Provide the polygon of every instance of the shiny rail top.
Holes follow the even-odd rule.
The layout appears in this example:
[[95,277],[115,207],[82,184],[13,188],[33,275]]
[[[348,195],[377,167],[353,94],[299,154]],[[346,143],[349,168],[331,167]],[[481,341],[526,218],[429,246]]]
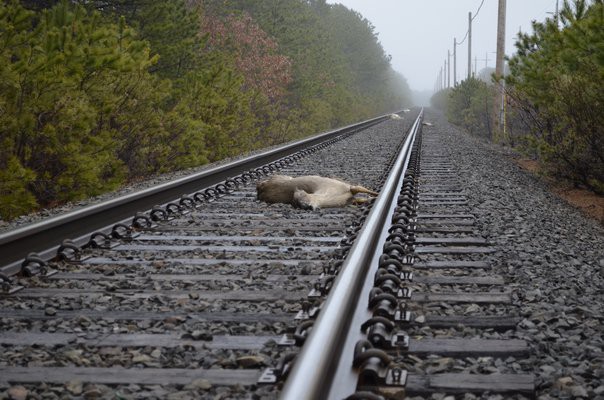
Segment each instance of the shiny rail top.
[[[339,372],[337,367],[342,353],[342,347],[346,340],[357,304],[355,300],[368,275],[371,262],[381,243],[379,239],[387,222],[393,214],[399,189],[407,166],[415,138],[420,129],[423,114],[422,110],[413,125],[402,147],[392,170],[372,208],[363,227],[350,251],[313,328],[303,347],[285,384],[281,398],[286,400],[319,399],[329,398],[340,399],[354,392],[357,378],[350,382],[335,377]],[[349,369],[353,367],[349,363]]]
[[343,135],[348,135],[381,122],[389,118],[390,114],[381,116],[291,143],[254,155],[144,190],[81,209],[4,233],[0,234],[0,274],[13,275],[20,271],[23,260],[29,253],[36,252],[43,260],[48,260],[55,256],[60,245],[66,239],[72,239],[78,246],[85,245],[93,231],[110,232],[113,225],[121,222],[126,223],[138,212],[148,210],[157,205],[177,200],[182,196],[219,183],[244,172],[257,168]]

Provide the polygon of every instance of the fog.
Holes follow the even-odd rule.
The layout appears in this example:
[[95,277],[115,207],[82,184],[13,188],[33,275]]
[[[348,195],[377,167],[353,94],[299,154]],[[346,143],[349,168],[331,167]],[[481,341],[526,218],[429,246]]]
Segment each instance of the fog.
[[[451,51],[451,82],[453,82],[453,47],[454,37],[460,42],[468,30],[468,13],[475,15],[472,25],[472,69],[476,60],[477,73],[486,66],[494,67],[496,46],[498,0],[485,0],[478,14],[475,14],[484,0],[328,0],[328,3],[339,3],[358,12],[371,22],[386,53],[391,55],[393,68],[403,74],[414,91],[425,91],[424,97],[429,96],[433,91],[438,74],[447,56],[447,51]],[[525,32],[532,31],[531,20],[542,21],[556,11],[556,0],[507,0],[506,37],[506,56],[515,53],[515,43],[519,30]],[[467,76],[468,67],[467,38],[462,45],[457,46],[457,81]]]

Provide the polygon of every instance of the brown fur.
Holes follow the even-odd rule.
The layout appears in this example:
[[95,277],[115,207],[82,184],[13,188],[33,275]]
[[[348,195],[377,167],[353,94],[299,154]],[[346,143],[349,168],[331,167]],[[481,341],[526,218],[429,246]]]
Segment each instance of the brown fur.
[[353,200],[355,195],[361,193],[377,196],[377,193],[361,186],[354,186],[340,180],[318,176],[307,176],[293,177],[282,175],[275,175],[257,184],[257,198],[268,203],[284,203],[306,209],[314,209],[332,207],[341,207],[347,205]]

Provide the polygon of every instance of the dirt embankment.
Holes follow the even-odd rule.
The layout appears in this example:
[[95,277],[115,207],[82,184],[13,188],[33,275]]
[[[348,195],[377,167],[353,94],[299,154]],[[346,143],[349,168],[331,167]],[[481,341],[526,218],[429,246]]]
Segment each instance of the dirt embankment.
[[587,190],[573,187],[569,184],[555,180],[547,177],[542,173],[538,162],[536,161],[523,158],[514,158],[514,161],[522,168],[538,176],[547,183],[553,192],[570,204],[578,208],[588,216],[597,220],[604,226],[604,197]]

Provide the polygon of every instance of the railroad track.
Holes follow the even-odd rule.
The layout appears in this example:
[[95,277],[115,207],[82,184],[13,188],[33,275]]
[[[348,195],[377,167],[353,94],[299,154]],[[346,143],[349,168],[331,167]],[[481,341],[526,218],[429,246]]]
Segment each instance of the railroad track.
[[[312,398],[381,399],[420,396],[428,398],[435,393],[446,395],[472,394],[479,395],[501,395],[513,400],[534,397],[535,384],[530,365],[520,366],[530,353],[526,341],[513,339],[513,331],[521,319],[511,304],[511,294],[505,285],[504,277],[490,273],[492,261],[488,256],[496,250],[481,236],[464,193],[472,188],[465,187],[450,160],[449,150],[441,143],[439,131],[428,129],[416,142],[404,175],[394,179],[397,196],[393,199],[387,218],[388,224],[381,224],[377,249],[369,262],[363,261],[353,272],[360,276],[355,296],[359,301],[350,309],[346,329],[333,328],[329,321],[335,319],[351,296],[342,295],[343,302],[332,301],[340,287],[336,284],[315,324],[314,330],[301,352],[285,385],[283,399]],[[388,181],[382,191],[388,190]]]
[[[299,147],[276,151],[265,167],[244,162],[205,180],[213,185],[207,189],[168,203],[87,238],[52,246],[62,260],[47,263],[44,256],[33,256],[23,263],[13,261],[1,270],[6,274],[0,314],[0,384],[15,392],[91,398],[346,398],[373,398],[441,393],[504,393],[510,396],[532,396],[533,377],[525,373],[489,374],[490,367],[523,357],[529,351],[524,341],[492,339],[500,331],[512,331],[518,321],[501,277],[488,274],[490,245],[479,233],[463,197],[463,189],[435,134],[421,136],[421,115],[414,111],[401,121],[382,118],[321,138],[330,142],[308,141]],[[275,172],[293,175],[316,174],[334,176],[382,191],[372,205],[310,211],[294,209],[287,205],[268,205],[255,200],[255,181]],[[456,373],[475,358],[484,364],[484,374]],[[244,174],[226,180],[235,170]]]

